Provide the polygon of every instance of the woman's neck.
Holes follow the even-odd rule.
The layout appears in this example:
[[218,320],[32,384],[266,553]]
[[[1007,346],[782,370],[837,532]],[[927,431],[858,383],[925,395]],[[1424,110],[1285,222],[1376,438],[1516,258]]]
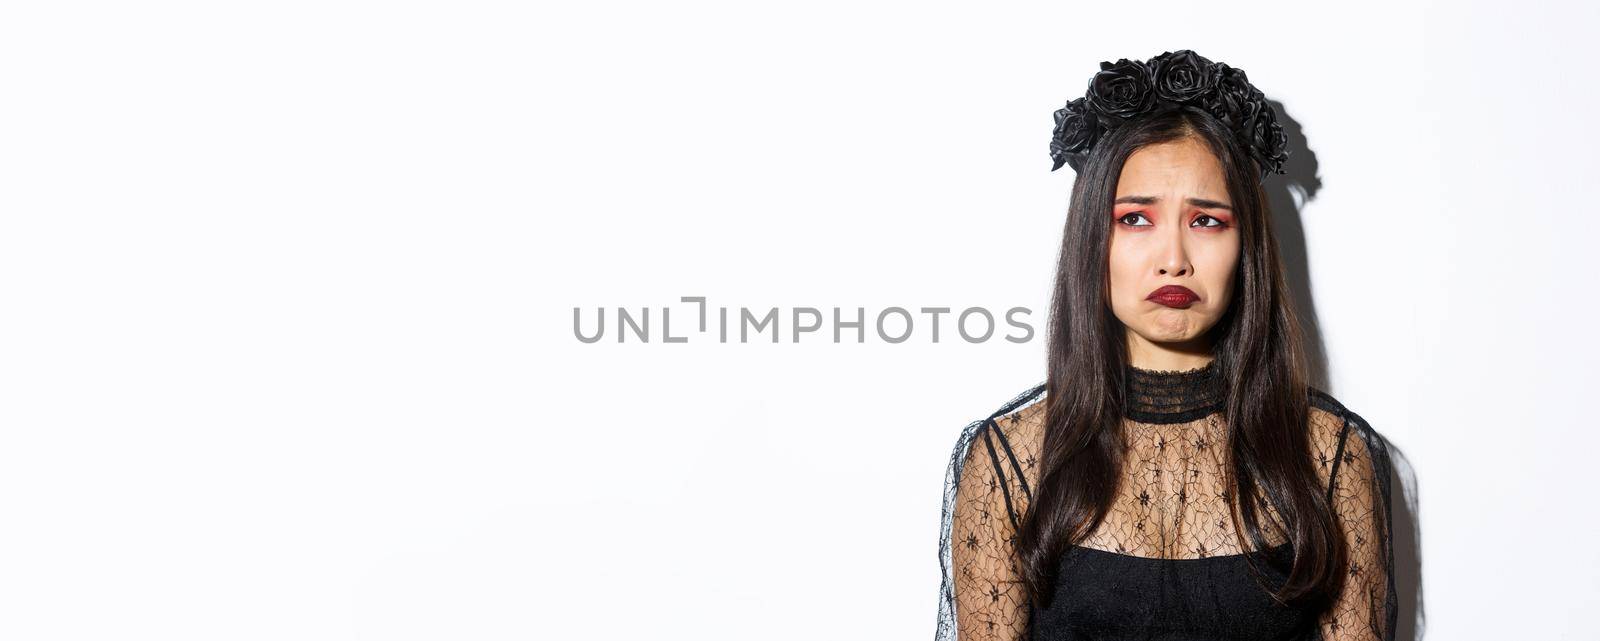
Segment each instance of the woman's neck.
[[1123,417],[1146,423],[1178,423],[1191,421],[1222,410],[1227,395],[1214,358],[1195,368],[1166,370],[1145,368],[1135,365],[1124,367],[1123,406]]

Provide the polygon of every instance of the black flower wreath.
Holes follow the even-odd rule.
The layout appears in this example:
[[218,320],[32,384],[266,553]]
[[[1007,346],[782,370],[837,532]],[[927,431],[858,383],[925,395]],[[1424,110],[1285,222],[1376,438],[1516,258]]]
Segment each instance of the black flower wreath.
[[1163,53],[1145,62],[1122,60],[1100,63],[1101,70],[1090,80],[1086,96],[1074,99],[1054,113],[1055,125],[1050,147],[1055,170],[1068,163],[1077,172],[1082,161],[1101,136],[1136,117],[1192,105],[1207,111],[1230,129],[1260,167],[1263,178],[1269,173],[1285,173],[1282,167],[1288,156],[1286,137],[1263,93],[1249,83],[1244,70],[1213,62],[1187,49]]

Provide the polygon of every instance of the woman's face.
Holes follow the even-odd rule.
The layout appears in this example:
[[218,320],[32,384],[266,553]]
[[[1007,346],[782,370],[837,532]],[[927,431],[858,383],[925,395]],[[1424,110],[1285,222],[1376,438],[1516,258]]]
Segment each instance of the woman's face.
[[1220,163],[1201,140],[1186,137],[1178,141],[1147,146],[1132,153],[1120,173],[1111,223],[1108,275],[1112,312],[1127,328],[1130,354],[1171,350],[1200,353],[1210,350],[1203,336],[1227,310],[1231,301],[1233,277],[1240,255],[1240,240]]

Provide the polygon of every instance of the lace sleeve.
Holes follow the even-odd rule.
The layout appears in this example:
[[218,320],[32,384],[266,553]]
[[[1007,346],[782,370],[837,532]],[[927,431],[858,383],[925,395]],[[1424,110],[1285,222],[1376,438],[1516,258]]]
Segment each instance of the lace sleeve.
[[1382,439],[1359,415],[1339,406],[1329,417],[1329,423],[1339,429],[1338,444],[1332,457],[1330,492],[1331,501],[1349,551],[1344,588],[1329,609],[1320,616],[1318,628],[1324,641],[1392,641],[1395,637],[1397,610],[1391,533],[1390,460],[1387,448]]
[[1025,638],[1030,612],[1018,568],[1014,540],[1021,509],[1025,509],[1026,480],[1019,477],[1007,480],[1007,470],[1020,474],[1010,443],[995,418],[972,423],[964,429],[954,449],[946,476],[940,551],[943,574],[937,641],[1010,641]]

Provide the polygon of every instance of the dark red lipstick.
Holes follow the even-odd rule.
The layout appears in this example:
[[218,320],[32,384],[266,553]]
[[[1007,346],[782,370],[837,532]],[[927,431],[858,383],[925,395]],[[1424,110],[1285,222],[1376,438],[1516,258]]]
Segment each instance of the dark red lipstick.
[[1185,287],[1177,285],[1168,285],[1155,290],[1147,296],[1148,300],[1170,307],[1182,309],[1188,307],[1199,298],[1197,294]]

